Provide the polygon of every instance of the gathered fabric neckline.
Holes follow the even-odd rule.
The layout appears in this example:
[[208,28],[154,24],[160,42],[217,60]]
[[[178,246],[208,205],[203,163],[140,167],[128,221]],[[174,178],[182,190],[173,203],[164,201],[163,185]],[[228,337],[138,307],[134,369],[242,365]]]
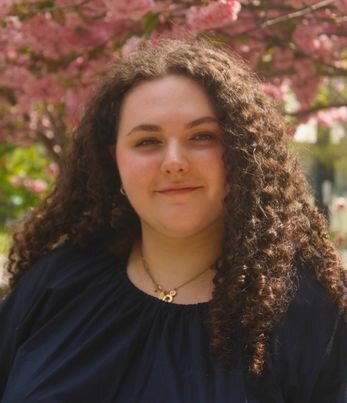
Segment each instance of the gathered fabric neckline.
[[185,304],[172,302],[172,303],[167,302],[160,299],[152,295],[147,293],[135,285],[130,279],[127,272],[127,265],[128,257],[124,257],[122,261],[117,263],[118,267],[117,272],[120,276],[124,285],[132,296],[136,298],[142,299],[150,303],[156,304],[165,308],[165,307],[169,310],[199,310],[206,311],[210,305],[211,301]]

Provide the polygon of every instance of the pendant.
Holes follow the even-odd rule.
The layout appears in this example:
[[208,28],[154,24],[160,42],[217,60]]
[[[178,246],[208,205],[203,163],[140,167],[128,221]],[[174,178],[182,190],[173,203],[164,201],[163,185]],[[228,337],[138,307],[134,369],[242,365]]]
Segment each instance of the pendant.
[[177,294],[176,290],[172,289],[173,290],[165,291],[161,290],[159,296],[159,298],[163,301],[171,303],[176,295]]

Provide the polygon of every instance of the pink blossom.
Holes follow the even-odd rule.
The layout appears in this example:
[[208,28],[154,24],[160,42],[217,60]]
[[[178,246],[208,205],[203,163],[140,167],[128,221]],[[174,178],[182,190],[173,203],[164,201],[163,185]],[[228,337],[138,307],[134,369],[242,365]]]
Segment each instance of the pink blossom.
[[7,68],[0,76],[0,84],[7,85],[8,85],[15,89],[19,89],[22,88],[23,84],[29,82],[30,84],[33,82],[34,78],[26,68],[22,66],[11,66],[11,68]]
[[40,193],[46,190],[48,186],[46,182],[40,179],[25,178],[23,181],[23,184],[30,192],[35,193]]
[[8,13],[10,9],[13,2],[12,0],[1,0],[0,3],[0,19],[3,19]]
[[98,57],[99,58],[89,60],[86,67],[82,72],[82,74],[80,78],[80,82],[82,86],[90,90],[92,89],[93,85],[97,85],[96,78],[104,73],[105,69],[107,69],[112,62],[116,59],[118,55],[114,51],[110,56],[106,53]]
[[47,182],[43,180],[30,178],[25,176],[25,174],[20,174],[10,178],[10,182],[13,186],[18,187],[24,187],[33,193],[40,193],[46,190],[48,186]]
[[23,185],[23,178],[19,175],[11,177],[9,181],[10,181],[11,184],[15,187],[19,187]]
[[35,53],[42,54],[46,57],[55,60],[66,54],[70,47],[68,42],[65,41],[66,32],[65,27],[54,21],[49,13],[43,13],[34,16],[23,25],[22,32],[24,37],[23,41],[25,41]]
[[343,122],[347,121],[347,107],[343,106],[343,107],[336,108],[332,108],[318,112],[317,116],[318,120],[319,123],[325,126],[329,127],[335,122]]
[[344,197],[338,197],[336,201],[336,205],[337,209],[339,209],[340,210],[345,208],[346,206],[346,198]]
[[64,99],[65,105],[66,107],[65,122],[68,126],[73,127],[77,124],[80,117],[83,112],[83,106],[88,98],[92,89],[91,86],[85,87],[87,86],[79,86],[75,88],[71,88],[67,90]]
[[76,58],[73,62],[73,66],[77,68],[78,69],[83,69],[86,65],[86,59],[82,56],[80,56]]
[[[35,108],[36,103],[45,101],[48,102],[62,102],[65,91],[64,87],[59,82],[59,76],[52,74],[48,74],[42,77],[36,79],[28,73],[28,80],[22,80],[21,76],[17,84],[17,88],[18,88],[16,108],[18,114],[24,113],[33,116],[33,112]],[[30,124],[33,130],[40,122],[34,120]]]
[[53,162],[47,166],[46,171],[49,176],[56,177],[59,171],[59,165]]
[[293,51],[287,47],[285,48],[276,48],[274,56],[274,67],[280,70],[284,70],[289,68],[292,66],[293,62]]
[[241,43],[237,42],[234,44],[232,44],[233,48],[236,52],[241,54],[242,57],[246,59],[246,60],[252,68],[256,69],[259,62],[265,50],[266,46],[266,41],[258,41],[253,39],[249,39],[247,43]]
[[135,36],[130,37],[125,43],[122,48],[122,56],[126,58],[127,57],[131,56],[138,48],[139,45],[143,42],[143,38],[142,38]]
[[128,29],[129,23],[125,21],[106,21],[100,18],[89,19],[88,24],[79,14],[68,12],[64,16],[64,22],[62,23],[55,21],[50,13],[43,13],[36,15],[24,23],[21,32],[23,35],[22,44],[28,46],[39,55],[43,55],[47,58],[57,61],[63,57],[76,51],[81,54],[86,49],[103,45]]
[[55,7],[59,7],[66,10],[74,7],[80,9],[84,16],[93,18],[102,15],[105,11],[105,5],[103,0],[82,1],[80,0],[54,0]]
[[99,46],[111,40],[128,29],[129,23],[125,20],[118,19],[117,21],[98,19],[93,19],[86,24],[78,15],[70,13],[65,16],[65,24],[62,28],[64,29],[61,40],[64,42],[65,47],[67,44],[67,49],[75,50],[78,49],[89,48],[93,46]]
[[65,92],[64,88],[59,82],[59,76],[52,74],[47,74],[39,78],[38,78],[27,86],[26,83],[23,83],[23,86],[27,93],[30,97],[32,101],[37,100],[44,101],[42,100],[51,101],[61,101],[63,96]]
[[317,45],[315,41],[316,36],[315,33],[312,33],[312,27],[307,24],[305,25],[303,24],[299,24],[296,28],[292,36],[293,39],[305,52],[314,53],[317,47]]
[[281,86],[275,84],[269,83],[263,83],[262,86],[263,90],[266,94],[270,96],[275,100],[279,102],[283,101],[284,95]]
[[78,0],[55,0],[55,6],[58,7],[66,7],[78,5],[81,2]]
[[333,85],[336,91],[341,92],[345,90],[346,88],[346,82],[341,80],[339,80],[335,82],[334,81]]
[[341,12],[347,14],[347,0],[337,0],[336,5],[337,3],[337,6]]
[[314,25],[310,24],[306,21],[306,23],[299,25],[295,30],[293,34],[293,39],[300,47],[305,53],[312,54],[316,57],[318,56],[325,60],[330,62],[334,55],[333,53],[336,48],[336,38],[330,35],[331,25],[323,22],[318,25]]
[[186,14],[186,19],[188,24],[192,30],[200,32],[206,30],[222,27],[236,20],[241,9],[240,1],[230,0],[217,0],[206,6],[196,7],[198,6],[193,6],[189,8]]
[[23,40],[24,36],[22,30],[23,25],[22,23],[17,16],[9,16],[4,19],[5,27],[2,27],[0,31],[0,40],[2,43],[9,44],[13,47],[19,44],[19,45],[23,43]]
[[255,20],[256,22],[259,18],[258,14],[252,10],[244,8],[243,7],[238,15],[237,22],[238,23],[226,25],[222,29],[222,31],[229,35],[230,35],[234,36],[252,29],[255,25]]
[[155,5],[154,0],[116,0],[118,1],[110,0],[103,0],[108,10],[110,18],[118,17],[119,19],[124,18],[135,20],[142,18],[145,14],[154,9]]
[[294,67],[297,73],[292,79],[292,89],[294,90],[296,97],[302,108],[307,108],[315,98],[319,83],[320,79],[316,74],[315,68],[312,63],[308,60],[296,60],[294,63]]

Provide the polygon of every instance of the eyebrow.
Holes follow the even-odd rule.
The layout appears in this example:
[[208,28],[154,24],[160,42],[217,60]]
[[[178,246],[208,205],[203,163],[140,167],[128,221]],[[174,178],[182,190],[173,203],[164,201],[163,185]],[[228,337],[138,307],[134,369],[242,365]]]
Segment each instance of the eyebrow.
[[[211,123],[219,123],[217,119],[213,117],[209,116],[206,116],[199,118],[192,121],[186,124],[185,127],[186,129],[190,129],[200,125],[202,124]],[[136,131],[141,131],[158,132],[162,129],[161,126],[157,125],[149,124],[144,123],[136,126],[130,130],[127,134],[127,136],[131,134]]]

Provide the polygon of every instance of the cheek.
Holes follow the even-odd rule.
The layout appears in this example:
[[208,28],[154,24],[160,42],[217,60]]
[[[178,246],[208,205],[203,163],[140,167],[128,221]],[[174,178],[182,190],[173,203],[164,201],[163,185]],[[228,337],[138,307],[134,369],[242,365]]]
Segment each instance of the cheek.
[[226,172],[225,165],[223,159],[223,151],[219,150],[215,150],[214,152],[207,154],[203,166],[208,175],[212,177],[219,184],[224,183],[226,178]]
[[147,182],[150,177],[150,173],[154,170],[154,162],[146,158],[142,158],[138,156],[134,156],[134,154],[125,150],[117,150],[116,155],[117,164],[120,175],[122,182],[125,187],[141,186],[141,183]]

